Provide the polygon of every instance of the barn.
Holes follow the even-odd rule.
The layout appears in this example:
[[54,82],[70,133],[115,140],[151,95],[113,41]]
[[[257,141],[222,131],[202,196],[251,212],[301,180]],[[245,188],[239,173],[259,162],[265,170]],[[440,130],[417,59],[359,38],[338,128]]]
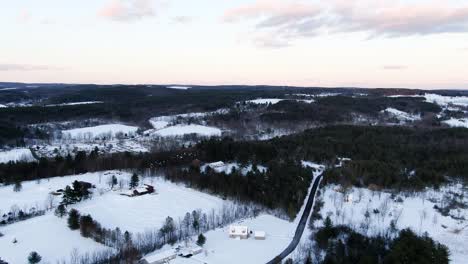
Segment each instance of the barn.
[[167,263],[171,260],[175,259],[177,256],[177,254],[173,251],[175,250],[168,250],[166,251],[160,252],[153,254],[149,255],[145,257],[139,261],[139,264],[162,264]]

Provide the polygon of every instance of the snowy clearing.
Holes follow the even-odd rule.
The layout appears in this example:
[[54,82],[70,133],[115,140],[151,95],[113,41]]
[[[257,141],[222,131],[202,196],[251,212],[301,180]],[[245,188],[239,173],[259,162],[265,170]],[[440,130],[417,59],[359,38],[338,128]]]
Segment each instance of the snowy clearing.
[[34,161],[36,160],[33,156],[29,148],[18,148],[14,149],[3,151],[0,150],[0,163],[7,163],[11,161],[15,162],[18,161]]
[[[123,180],[127,181],[131,176],[129,173],[116,171],[105,171],[103,172],[99,172],[82,174],[44,179],[36,181],[28,181],[22,182],[22,190],[19,192],[13,192],[13,185],[3,186],[0,187],[0,214],[10,211],[11,207],[15,205],[26,211],[30,208],[34,207],[39,210],[42,210],[46,208],[50,205],[49,194],[54,191],[65,188],[67,185],[71,185],[75,180],[84,181],[91,183],[97,187],[97,189],[109,189],[108,182],[113,175],[119,180]],[[52,206],[58,205],[61,200],[61,196],[53,196]]]
[[114,137],[120,133],[130,135],[135,134],[138,129],[138,127],[119,124],[108,124],[106,125],[102,125],[90,127],[79,128],[67,130],[62,130],[62,134],[64,138],[73,139],[93,139],[97,137]]
[[[357,231],[369,235],[385,234],[389,229],[391,220],[394,220],[398,229],[411,228],[418,234],[422,234],[426,232],[435,240],[448,246],[451,254],[452,263],[459,264],[464,263],[468,254],[468,233],[466,221],[462,220],[456,220],[448,216],[444,216],[434,209],[434,205],[443,203],[444,196],[450,193],[454,193],[461,194],[466,203],[468,200],[463,194],[462,185],[443,186],[440,190],[427,189],[425,192],[406,197],[402,195],[392,198],[390,193],[375,191],[375,192],[362,188],[353,188],[345,195],[339,191],[339,186],[328,186],[324,188],[323,197],[325,203],[321,211],[322,215],[329,215],[332,221],[336,224],[342,224],[350,226]],[[468,218],[468,209],[457,209],[450,212],[458,217]],[[367,222],[365,216],[368,210],[370,218]],[[346,196],[349,200],[349,202],[344,201]],[[365,223],[369,223],[367,228]]]
[[[71,254],[75,249],[82,253],[91,253],[103,251],[111,249],[90,239],[81,236],[79,230],[73,231],[68,228],[66,218],[61,218],[57,217],[51,213],[37,217],[24,221],[1,227],[0,230],[5,235],[0,238],[0,246],[2,259],[10,263],[26,263],[28,255],[32,251],[37,251],[42,257],[42,263],[55,263],[59,261],[69,261]],[[12,243],[15,238],[17,243]]]
[[185,90],[192,88],[188,86],[167,86],[166,88],[170,89]]
[[246,101],[246,103],[259,104],[275,104],[280,103],[278,102],[285,100],[283,99],[271,98],[269,99],[258,99],[250,100]]
[[100,101],[86,101],[84,102],[76,102],[68,103],[56,104],[46,105],[46,107],[65,106],[74,106],[79,105],[96,104],[101,104],[104,102]]
[[468,128],[468,118],[456,119],[457,118],[452,118],[450,119],[442,122],[452,127],[463,127]]
[[113,228],[118,227],[122,230],[126,230],[136,233],[161,227],[168,216],[175,218],[183,218],[186,213],[194,210],[201,209],[205,212],[209,212],[212,208],[216,210],[221,208],[225,202],[220,198],[169,182],[159,177],[148,177],[143,180],[144,183],[154,186],[156,192],[153,194],[134,197],[128,197],[120,194],[128,189],[127,183],[123,191],[118,190],[107,192],[100,196],[96,195],[91,199],[76,205],[75,208],[84,214],[89,214],[104,226],[108,228]]
[[191,125],[177,125],[164,128],[156,131],[154,134],[155,135],[163,137],[174,137],[186,135],[195,134],[202,136],[208,137],[213,136],[221,136],[222,132],[219,128],[193,124]]
[[120,153],[124,152],[137,153],[143,152],[141,153],[149,152],[149,146],[146,146],[139,141],[134,139],[125,139],[121,140],[109,140],[104,142],[90,143],[62,143],[59,141],[54,143],[50,145],[37,145],[33,146],[35,153],[40,157],[46,157],[53,158],[59,155],[65,158],[69,153],[73,158],[79,151],[83,151],[88,154],[93,151],[97,148],[99,153]]
[[459,96],[455,97],[449,96],[444,96],[436,94],[427,94],[427,93],[423,96],[425,97],[427,102],[432,102],[437,104],[441,106],[446,106],[450,104],[461,106],[468,106],[468,97],[464,96]]
[[393,117],[394,117],[400,121],[414,121],[419,120],[421,119],[420,115],[411,114],[394,108],[388,108],[386,109],[381,111],[381,113],[386,113]]
[[[226,174],[231,174],[233,170],[233,169],[238,170],[240,170],[242,175],[247,175],[247,173],[253,170],[253,165],[241,166],[239,163],[235,162],[227,163],[220,161],[219,162],[215,162],[202,165],[199,169],[204,172],[209,167],[218,173],[224,172]],[[261,165],[257,165],[257,170],[261,172],[265,172],[267,171],[267,167]]]
[[240,256],[249,256],[242,259],[242,263],[249,264],[265,263],[281,252],[290,242],[293,238],[296,226],[294,223],[269,215],[264,214],[255,218],[242,220],[234,224],[248,226],[251,231],[262,231],[266,232],[266,240],[256,240],[251,236],[250,238],[241,240],[229,238],[228,233],[228,227],[215,230],[205,233],[206,243],[204,246],[207,254],[201,254],[191,257],[194,259],[185,261],[180,257],[177,263],[194,263],[193,260],[198,260],[207,263],[214,263],[235,264],[239,263]]
[[[206,243],[204,246],[204,252],[187,259],[178,257],[170,262],[173,263],[183,264],[202,263],[214,263],[235,264],[239,263],[239,256],[249,256],[242,259],[242,263],[249,264],[265,263],[273,258],[287,247],[294,236],[295,230],[305,208],[305,202],[296,218],[291,222],[266,214],[262,214],[255,218],[248,218],[232,224],[237,225],[247,226],[252,232],[259,231],[265,232],[266,236],[265,240],[256,240],[252,235],[247,239],[235,239],[229,237],[229,227],[221,228],[205,233]],[[310,167],[315,169],[314,174],[314,179],[323,172],[324,166],[310,161],[302,161],[303,167]],[[301,239],[308,239],[305,232]],[[161,251],[167,250],[167,246],[160,250]],[[312,181],[309,190],[309,194],[312,187]]]
[[7,106],[2,104],[0,104],[0,108],[7,108]]

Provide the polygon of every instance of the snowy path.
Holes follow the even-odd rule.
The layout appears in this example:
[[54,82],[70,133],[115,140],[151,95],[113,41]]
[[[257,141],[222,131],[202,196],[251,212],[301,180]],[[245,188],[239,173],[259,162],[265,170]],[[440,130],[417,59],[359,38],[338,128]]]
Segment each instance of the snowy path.
[[296,230],[293,239],[286,249],[277,256],[266,264],[274,264],[281,263],[281,261],[294,251],[300,241],[310,215],[313,205],[315,196],[319,185],[322,178],[322,174],[315,178],[311,191],[308,198],[306,206],[299,222]]

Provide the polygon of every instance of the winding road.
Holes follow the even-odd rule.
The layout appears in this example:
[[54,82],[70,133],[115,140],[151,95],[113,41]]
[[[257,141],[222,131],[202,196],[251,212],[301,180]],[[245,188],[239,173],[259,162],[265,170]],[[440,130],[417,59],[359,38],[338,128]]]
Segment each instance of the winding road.
[[273,259],[266,264],[278,264],[291,253],[292,253],[299,243],[305,228],[307,224],[307,221],[311,212],[317,190],[323,174],[317,176],[314,182],[303,213],[296,229],[293,239],[289,245],[278,255]]

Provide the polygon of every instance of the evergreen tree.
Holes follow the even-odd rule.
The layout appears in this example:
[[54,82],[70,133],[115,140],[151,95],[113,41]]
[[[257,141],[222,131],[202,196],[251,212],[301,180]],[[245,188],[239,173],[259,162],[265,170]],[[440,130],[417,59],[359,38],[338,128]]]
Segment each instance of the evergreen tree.
[[131,178],[130,183],[129,185],[131,189],[136,188],[139,184],[139,178],[137,174],[135,173],[134,173]]
[[66,214],[66,209],[64,204],[60,204],[56,209],[55,211],[55,215],[61,218]]
[[117,185],[118,182],[116,176],[114,175],[113,174],[110,180],[111,189],[113,189],[115,185]]
[[199,234],[198,238],[196,242],[197,245],[201,247],[202,246],[204,245],[206,241],[206,237],[202,234]]
[[13,187],[13,191],[16,192],[20,192],[22,189],[22,185],[21,181],[17,180],[17,182],[16,180]]
[[34,251],[29,254],[28,259],[29,264],[35,264],[40,262],[42,258],[37,252]]
[[79,229],[80,227],[80,221],[79,223],[80,216],[79,212],[75,209],[71,209],[69,213],[68,221],[68,225],[70,229],[75,230]]

